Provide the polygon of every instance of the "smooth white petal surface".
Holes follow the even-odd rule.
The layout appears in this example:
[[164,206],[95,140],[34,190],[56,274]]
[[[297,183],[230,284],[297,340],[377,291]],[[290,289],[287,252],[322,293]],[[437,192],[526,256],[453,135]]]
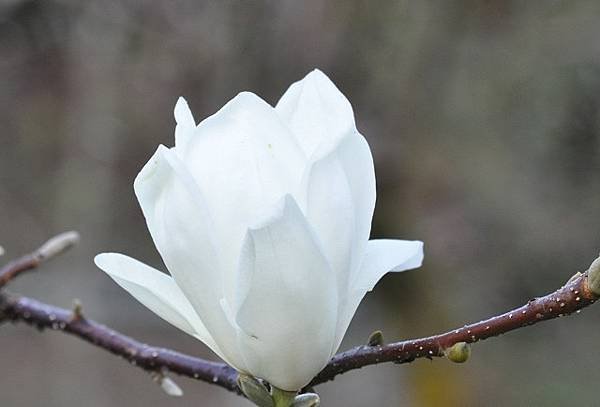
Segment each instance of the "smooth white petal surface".
[[[376,199],[374,167],[370,150],[366,140],[354,130],[342,139],[337,147],[330,151],[322,158],[317,158],[308,171],[305,182],[307,218],[316,231],[336,274],[339,294],[338,301],[338,312],[340,316],[336,332],[345,332],[348,322],[344,316],[348,307],[354,307],[355,297],[351,292],[350,282],[357,274],[370,233],[372,217]],[[332,349],[332,355],[337,350],[339,342]]]
[[314,70],[303,79],[291,85],[278,102],[275,108],[277,112],[293,131],[307,157],[311,156],[322,143],[337,144],[337,140],[348,132],[355,129],[354,115],[350,103],[327,76],[319,70]]
[[338,348],[349,325],[357,309],[365,294],[373,288],[382,276],[391,271],[397,272],[404,271],[420,267],[423,259],[423,243],[419,241],[410,241],[386,239],[368,240],[367,248],[358,273],[351,283],[344,309],[339,318],[334,351]]
[[245,240],[243,254],[240,265],[239,298],[236,319],[241,331],[240,344],[249,371],[254,375],[265,379],[277,387],[287,390],[296,390],[308,383],[328,361],[334,336],[337,316],[337,293],[334,275],[311,229],[293,198],[287,194],[272,218],[259,227],[250,229]]
[[96,265],[105,272],[118,284],[149,309],[168,322],[187,333],[199,339],[222,357],[221,352],[194,309],[175,282],[173,278],[151,267],[123,254],[113,253],[103,253],[96,256],[94,260]]
[[135,180],[134,187],[153,239],[169,271],[196,311],[210,334],[219,345],[228,362],[239,369],[244,370],[235,339],[235,330],[227,320],[220,305],[220,301],[224,294],[222,274],[217,250],[212,239],[213,227],[210,213],[207,209],[204,198],[194,180],[172,150],[160,146]]
[[326,255],[338,277],[339,289],[342,294],[348,290],[348,282],[358,268],[370,234],[371,222],[376,199],[374,167],[370,149],[365,139],[357,131],[352,131],[342,138],[336,147],[327,151],[317,153],[314,161],[308,169],[303,182],[305,194],[303,198],[306,216],[317,233],[324,248]]
[[[252,93],[243,92],[230,101],[218,112],[200,123],[188,145],[182,159],[199,186],[206,200],[207,207],[214,222],[215,240],[220,250],[226,291],[235,285],[233,279],[236,271],[242,242],[248,226],[262,215],[266,209],[274,204],[285,194],[299,185],[305,164],[305,157],[290,131],[283,123],[272,107]],[[228,292],[227,297],[231,300],[232,293]]]
[[186,100],[182,97],[180,97],[177,102],[174,111],[174,115],[177,125],[176,123],[175,135],[176,145],[180,151],[184,151],[189,141],[193,136],[194,130],[196,126],[194,118]]

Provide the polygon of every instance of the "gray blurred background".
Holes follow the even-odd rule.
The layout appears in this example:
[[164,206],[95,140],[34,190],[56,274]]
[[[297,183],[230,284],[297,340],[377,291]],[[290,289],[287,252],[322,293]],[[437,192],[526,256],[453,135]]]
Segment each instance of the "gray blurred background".
[[[240,90],[252,90],[274,105],[286,87],[317,66],[327,73],[352,102],[359,127],[371,145],[376,163],[378,198],[372,235],[424,240],[427,248],[422,270],[386,276],[361,305],[341,349],[363,343],[373,330],[382,329],[389,341],[432,334],[503,311],[553,289],[590,264],[600,247],[600,1],[344,1],[86,1],[2,0],[0,6],[0,242],[7,252],[4,259],[22,254],[55,233],[74,228],[82,234],[81,246],[14,284],[11,289],[64,307],[80,297],[86,314],[140,340],[215,359],[206,347],[171,327],[136,302],[92,265],[92,257],[100,251],[121,251],[162,268],[133,193],[132,180],[159,143],[173,145],[173,107],[178,95],[186,96],[197,120],[212,114]],[[597,385],[600,381],[600,305],[573,317],[542,324],[474,345],[473,359],[465,365],[423,360],[405,366],[385,365],[352,372],[318,388],[325,406],[531,406],[598,405]],[[181,399],[167,398],[146,373],[77,339],[51,332],[40,334],[27,326],[0,326],[0,406],[251,406],[217,387],[177,377],[186,395]]]

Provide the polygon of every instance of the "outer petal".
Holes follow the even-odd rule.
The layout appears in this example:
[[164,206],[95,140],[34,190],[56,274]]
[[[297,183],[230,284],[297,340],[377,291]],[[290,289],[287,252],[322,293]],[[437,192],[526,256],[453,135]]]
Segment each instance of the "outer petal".
[[171,274],[202,320],[207,329],[218,344],[229,363],[243,371],[243,364],[238,351],[234,329],[229,323],[220,305],[220,301],[224,294],[222,275],[217,252],[212,239],[213,228],[210,214],[206,207],[203,197],[193,179],[172,150],[161,145],[137,177],[134,184],[136,194],[146,218],[147,224],[156,246]]
[[369,241],[367,247],[359,272],[351,284],[351,288],[348,294],[344,310],[340,315],[339,319],[334,352],[337,350],[350,323],[362,299],[367,292],[371,290],[383,275],[390,271],[404,271],[420,267],[423,259],[423,243],[419,241],[414,241],[392,240],[383,239]]
[[226,279],[225,288],[234,286],[232,279],[237,267],[241,246],[248,225],[261,216],[265,210],[300,183],[305,164],[305,157],[291,132],[283,123],[272,107],[252,93],[243,92],[226,104],[220,111],[200,123],[184,152],[177,146],[178,153],[201,189],[214,224],[215,240],[222,254],[222,267]]
[[423,243],[420,241],[410,241],[386,239],[369,240],[365,253],[360,270],[353,283],[353,288],[367,291],[371,291],[376,284],[383,275],[390,271],[404,271],[420,267],[423,259]]
[[199,339],[221,356],[221,351],[218,347],[184,294],[171,277],[132,258],[118,253],[103,253],[96,256],[94,260],[97,266],[107,273],[118,284],[149,309],[168,322],[187,333]]
[[186,100],[182,97],[180,97],[177,102],[174,110],[174,114],[177,125],[175,131],[176,146],[183,151],[193,135],[195,127],[196,127],[194,118]]
[[287,390],[296,390],[307,384],[323,367],[329,359],[334,338],[337,315],[337,296],[334,276],[309,226],[292,197],[288,195],[280,205],[276,215],[262,226],[249,230],[245,242],[240,271],[239,303],[236,319],[240,329],[240,342],[248,369],[254,375],[265,379],[277,387]]
[[374,165],[369,147],[365,139],[354,130],[343,137],[335,148],[315,154],[314,161],[305,173],[303,203],[309,223],[315,228],[329,260],[337,275],[340,292],[345,293],[348,289],[348,282],[357,269],[369,237],[372,217],[376,199]]
[[293,131],[306,155],[310,157],[322,142],[328,142],[332,144],[346,133],[355,129],[354,115],[350,103],[327,76],[319,70],[314,70],[303,79],[291,85],[278,102],[275,108],[277,112]]

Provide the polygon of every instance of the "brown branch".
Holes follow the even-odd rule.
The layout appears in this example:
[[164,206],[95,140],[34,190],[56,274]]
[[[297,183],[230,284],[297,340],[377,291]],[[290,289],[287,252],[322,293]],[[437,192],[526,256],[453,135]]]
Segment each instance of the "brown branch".
[[[530,300],[527,304],[506,313],[441,334],[423,338],[403,341],[381,346],[360,346],[335,355],[325,368],[313,379],[309,386],[315,386],[334,379],[337,375],[366,366],[387,362],[393,362],[397,364],[408,363],[418,358],[445,357],[445,350],[460,342],[473,343],[543,321],[577,313],[583,308],[593,304],[600,296],[597,279],[600,274],[600,257],[592,265],[589,270],[582,274],[577,274],[562,287],[548,295]],[[590,285],[591,279],[595,281]]]
[[[530,300],[526,305],[503,314],[435,336],[381,345],[356,347],[336,355],[307,387],[311,387],[334,379],[337,375],[366,366],[386,362],[407,363],[419,358],[443,357],[447,349],[458,343],[472,343],[543,321],[568,315],[594,303],[600,296],[600,257],[590,267],[585,273],[573,276],[566,285],[546,296]],[[134,365],[151,372],[161,372],[168,371],[218,385],[228,390],[241,394],[236,382],[237,372],[226,364],[207,361],[167,349],[147,345],[82,316],[80,310],[71,311],[59,308],[24,297],[10,296],[4,292],[0,292],[0,321],[24,322],[40,329],[48,328],[69,333],[125,359]],[[37,266],[43,260],[49,257],[43,249],[41,260],[39,250],[11,263],[0,270],[0,288],[21,273]],[[61,247],[55,244],[49,248]],[[55,255],[58,250],[50,250]]]
[[70,310],[52,306],[26,297],[18,296],[10,296],[4,293],[0,293],[0,320],[9,320],[13,322],[24,322],[40,330],[47,329],[61,331],[78,337],[90,343],[125,359],[133,365],[150,372],[159,372],[168,371],[185,376],[217,385],[234,392],[240,393],[236,383],[237,373],[234,369],[223,363],[212,362],[180,353],[169,349],[150,346],[120,333]]
[[[237,373],[234,369],[223,363],[212,362],[180,353],[172,350],[150,346],[84,317],[81,312],[81,304],[76,305],[73,311],[46,304],[26,297],[10,295],[0,290],[0,321],[24,322],[41,330],[46,329],[58,330],[78,337],[127,360],[132,364],[150,372],[160,372],[167,371],[221,386],[228,390],[241,394],[236,382]],[[35,269],[44,262],[63,252],[76,244],[79,238],[77,232],[67,232],[56,236],[45,243],[38,249],[9,263],[0,269],[0,289],[24,272]]]

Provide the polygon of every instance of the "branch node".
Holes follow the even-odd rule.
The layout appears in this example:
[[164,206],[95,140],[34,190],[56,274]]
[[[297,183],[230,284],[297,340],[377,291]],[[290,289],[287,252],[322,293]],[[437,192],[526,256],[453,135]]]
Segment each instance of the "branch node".
[[73,298],[73,305],[72,312],[71,321],[75,321],[79,320],[83,318],[82,305],[81,301],[79,299],[75,298],[74,300]]

